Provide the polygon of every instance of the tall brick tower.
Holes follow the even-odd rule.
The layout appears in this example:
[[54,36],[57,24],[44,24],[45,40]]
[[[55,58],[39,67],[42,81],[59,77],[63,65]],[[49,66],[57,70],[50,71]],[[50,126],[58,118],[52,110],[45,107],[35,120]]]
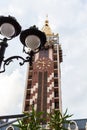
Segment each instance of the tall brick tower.
[[[34,105],[35,110],[39,111],[49,112],[54,109],[58,109],[62,110],[61,89],[61,77],[60,64],[62,61],[62,53],[61,46],[59,43],[59,35],[57,34],[52,33],[51,28],[50,29],[48,18],[45,21],[45,23],[42,29],[43,33],[44,31],[47,37],[47,41],[45,47],[41,51],[34,55],[33,62],[32,66],[29,66],[28,70],[27,83],[25,91],[24,107],[24,111],[28,111],[31,109],[31,105]],[[45,114],[44,117],[46,116]]]

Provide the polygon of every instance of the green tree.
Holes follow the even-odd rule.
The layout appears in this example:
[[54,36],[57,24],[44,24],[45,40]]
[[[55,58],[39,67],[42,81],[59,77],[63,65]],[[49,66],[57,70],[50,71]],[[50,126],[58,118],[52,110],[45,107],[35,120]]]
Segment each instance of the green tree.
[[[40,124],[43,124],[44,120],[46,123],[46,118],[45,121],[43,118],[42,120],[43,114],[43,112],[36,112],[32,106],[32,111],[27,113],[23,113],[25,114],[25,117],[24,118],[19,120],[18,118],[18,124],[13,125],[16,126],[20,128],[20,130],[45,130],[47,129],[43,129],[42,125]],[[48,120],[49,120],[48,124],[48,128],[51,130],[67,130],[64,125],[65,124],[69,124],[70,122],[70,120],[66,120],[72,116],[72,115],[67,114],[67,109],[63,115],[60,111],[61,110],[55,110],[51,113],[46,115],[48,115]]]
[[66,120],[72,116],[72,115],[67,114],[67,109],[63,115],[60,111],[61,110],[53,110],[55,111],[49,114],[48,115],[49,120],[48,127],[52,130],[67,130],[64,125],[64,124],[68,124],[71,122],[68,120]]
[[38,129],[43,130],[41,123],[43,121],[42,116],[43,112],[36,112],[32,106],[32,111],[28,113],[23,113],[25,114],[25,118],[24,118],[20,120],[18,120],[18,124],[13,125],[16,126],[20,128],[20,130],[40,130]]

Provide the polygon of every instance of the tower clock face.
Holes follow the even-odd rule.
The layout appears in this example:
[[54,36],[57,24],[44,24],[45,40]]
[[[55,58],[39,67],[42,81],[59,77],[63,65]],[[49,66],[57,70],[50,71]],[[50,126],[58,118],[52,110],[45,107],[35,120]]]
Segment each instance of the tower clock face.
[[44,58],[40,58],[36,63],[36,68],[40,70],[47,69],[51,67],[52,63],[53,62],[49,59]]

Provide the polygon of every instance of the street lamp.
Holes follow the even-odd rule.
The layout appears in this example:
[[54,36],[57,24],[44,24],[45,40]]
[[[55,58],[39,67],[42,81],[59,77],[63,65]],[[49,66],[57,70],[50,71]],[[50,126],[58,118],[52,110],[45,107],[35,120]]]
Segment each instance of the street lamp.
[[[2,38],[0,40],[0,73],[5,72],[5,66],[8,65],[10,65],[8,64],[14,60],[12,59],[20,59],[23,61],[18,64],[22,65],[26,62],[29,62],[31,66],[32,62],[32,56],[36,53],[40,51],[44,46],[46,42],[46,37],[45,33],[40,31],[35,25],[25,30],[21,30],[21,26],[20,25],[14,17],[10,16],[6,17],[4,16],[0,16],[0,35]],[[6,59],[4,59],[4,57],[5,51],[8,46],[7,40],[8,41],[14,38],[19,35],[20,33],[20,40],[23,46],[23,52],[24,52],[29,55],[27,56],[25,60],[23,57],[19,56],[12,56]],[[26,51],[26,48],[28,48],[28,51]],[[2,69],[3,67],[3,71]]]

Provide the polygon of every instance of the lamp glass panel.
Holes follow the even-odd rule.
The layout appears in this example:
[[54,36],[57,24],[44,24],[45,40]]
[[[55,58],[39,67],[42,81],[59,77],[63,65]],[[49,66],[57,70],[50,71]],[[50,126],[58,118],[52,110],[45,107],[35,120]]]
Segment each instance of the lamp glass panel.
[[40,40],[37,36],[33,35],[30,35],[26,37],[25,42],[26,46],[32,50],[33,50],[37,49],[40,45]]
[[2,24],[0,28],[1,34],[9,38],[13,36],[15,33],[15,29],[13,25],[9,23],[6,23]]

